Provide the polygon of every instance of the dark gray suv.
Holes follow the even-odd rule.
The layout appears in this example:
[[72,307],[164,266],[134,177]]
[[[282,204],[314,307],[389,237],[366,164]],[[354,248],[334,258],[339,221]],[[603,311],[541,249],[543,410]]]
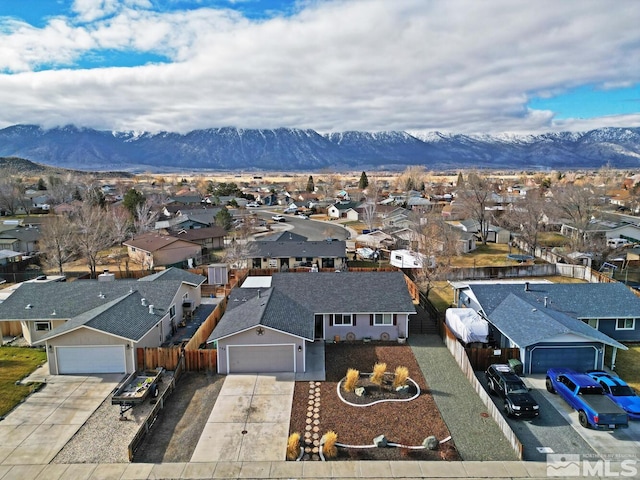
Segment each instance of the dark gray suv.
[[507,416],[522,417],[535,417],[539,415],[539,406],[530,394],[528,389],[520,377],[506,364],[494,364],[489,366],[486,372],[487,381],[490,394],[498,394],[504,401],[504,408]]

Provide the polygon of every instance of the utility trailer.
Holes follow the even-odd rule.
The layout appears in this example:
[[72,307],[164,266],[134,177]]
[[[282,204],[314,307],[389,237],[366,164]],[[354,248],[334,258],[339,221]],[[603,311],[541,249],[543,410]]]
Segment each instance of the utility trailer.
[[120,405],[120,420],[126,420],[125,413],[136,405],[144,402],[150,395],[154,397],[158,395],[158,384],[165,369],[159,366],[157,369],[140,372],[134,372],[117,387],[112,397],[112,405]]

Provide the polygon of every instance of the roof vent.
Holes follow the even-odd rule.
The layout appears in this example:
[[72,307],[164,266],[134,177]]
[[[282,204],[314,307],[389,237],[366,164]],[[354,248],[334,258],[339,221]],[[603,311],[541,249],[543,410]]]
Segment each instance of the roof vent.
[[149,314],[155,314],[154,307],[154,305],[149,305],[148,308]]
[[24,308],[27,309],[32,309],[33,307],[33,305],[31,304],[26,304],[28,305]]
[[544,299],[544,307],[546,308],[548,305],[548,297],[545,296]]
[[55,308],[51,314],[52,316],[56,316],[57,314],[55,310]]
[[526,291],[526,292],[530,291],[529,284],[529,282],[525,282],[524,285],[524,291]]
[[99,298],[103,299],[105,298],[105,294],[101,292],[100,292],[98,296]]
[[147,306],[147,302],[146,298],[142,298],[141,301],[141,305],[143,306]]

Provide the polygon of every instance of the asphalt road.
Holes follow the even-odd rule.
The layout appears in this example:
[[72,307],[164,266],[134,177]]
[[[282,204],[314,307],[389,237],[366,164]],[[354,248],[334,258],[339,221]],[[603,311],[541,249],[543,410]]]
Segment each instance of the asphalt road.
[[[558,410],[555,406],[548,401],[544,393],[530,383],[527,378],[523,378],[528,387],[532,388],[530,393],[540,406],[540,415],[534,419],[518,419],[505,417],[507,421],[523,445],[523,460],[532,461],[546,462],[546,453],[595,455],[595,451],[573,427]],[[490,395],[496,405],[503,413],[504,401],[499,395]],[[488,392],[487,383],[484,372],[476,372],[476,376]]]
[[[346,240],[349,236],[349,232],[345,228],[338,224],[334,223],[309,219],[301,219],[294,215],[286,214],[281,214],[287,219],[284,223],[286,229],[292,229],[297,234],[305,236],[309,241],[319,241],[331,238],[341,240]],[[272,216],[278,212],[262,208],[254,208],[250,211],[259,217],[270,222]]]

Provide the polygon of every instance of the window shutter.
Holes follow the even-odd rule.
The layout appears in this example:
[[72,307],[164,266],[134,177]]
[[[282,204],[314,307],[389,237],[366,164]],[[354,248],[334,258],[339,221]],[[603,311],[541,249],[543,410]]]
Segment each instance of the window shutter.
[[397,314],[393,314],[393,324],[394,326],[397,325]]
[[333,326],[334,316],[335,315],[331,314],[329,316],[329,325],[332,326]]
[[354,313],[353,315],[352,313],[352,325],[355,326],[356,326],[356,316],[358,316]]
[[373,326],[374,324],[374,314],[370,314],[370,325]]

